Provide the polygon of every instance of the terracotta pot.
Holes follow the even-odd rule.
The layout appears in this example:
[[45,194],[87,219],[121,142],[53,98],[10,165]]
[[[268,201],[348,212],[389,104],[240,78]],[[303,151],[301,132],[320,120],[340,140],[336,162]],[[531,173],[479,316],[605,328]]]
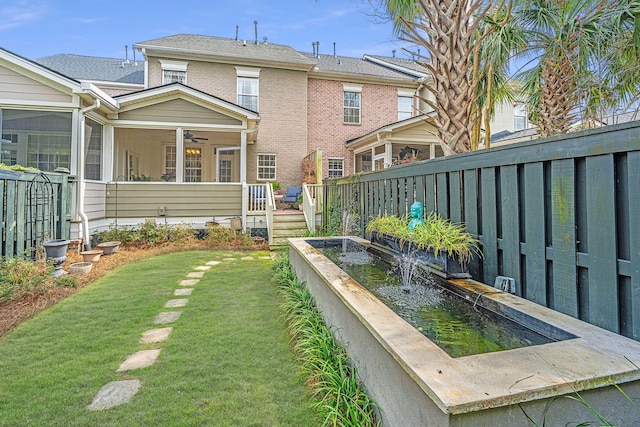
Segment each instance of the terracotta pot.
[[98,262],[103,252],[102,250],[91,250],[89,251],[85,251],[81,252],[81,256],[82,255],[85,262]]
[[69,266],[69,272],[72,274],[78,275],[82,275],[86,274],[90,272],[92,268],[92,263],[90,262],[76,262],[78,263],[74,263]]
[[97,249],[98,248],[103,251],[104,256],[105,255],[109,255],[118,252],[119,247],[122,243],[118,241],[111,241],[109,242],[103,242],[97,245]]

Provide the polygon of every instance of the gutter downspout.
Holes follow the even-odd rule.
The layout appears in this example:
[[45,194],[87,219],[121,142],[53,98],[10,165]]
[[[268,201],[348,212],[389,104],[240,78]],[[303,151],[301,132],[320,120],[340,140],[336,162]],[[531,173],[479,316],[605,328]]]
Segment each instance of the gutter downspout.
[[101,107],[101,101],[97,98],[93,104],[84,108],[80,109],[79,132],[78,132],[80,141],[78,153],[78,192],[77,196],[78,204],[78,215],[82,221],[84,248],[86,250],[91,250],[91,245],[89,237],[89,225],[88,218],[84,211],[84,203],[85,185],[84,172],[85,166],[84,162],[85,142],[85,114]]

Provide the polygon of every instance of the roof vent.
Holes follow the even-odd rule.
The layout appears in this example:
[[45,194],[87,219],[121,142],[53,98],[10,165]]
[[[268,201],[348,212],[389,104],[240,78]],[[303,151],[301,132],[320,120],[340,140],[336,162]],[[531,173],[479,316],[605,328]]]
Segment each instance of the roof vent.
[[263,41],[266,46],[268,43],[268,39],[265,35],[265,37],[263,37]]
[[254,44],[258,45],[258,21],[256,20],[254,20],[255,36]]
[[316,58],[318,58],[319,54],[319,46],[320,42],[318,41],[314,42],[312,42],[313,50],[313,56]]
[[396,56],[396,49],[393,49],[392,52],[392,57],[395,58]]
[[239,29],[239,25],[236,25],[235,40],[238,41],[238,35]]
[[333,56],[336,57],[336,42],[333,42]]

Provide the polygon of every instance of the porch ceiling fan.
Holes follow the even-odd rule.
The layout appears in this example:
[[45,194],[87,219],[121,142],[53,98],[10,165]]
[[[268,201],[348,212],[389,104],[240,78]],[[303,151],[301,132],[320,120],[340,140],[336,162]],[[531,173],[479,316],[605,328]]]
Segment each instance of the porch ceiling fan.
[[185,140],[189,140],[194,143],[196,143],[200,141],[205,141],[209,139],[205,137],[197,137],[194,135],[188,130],[186,130],[183,136],[183,137]]

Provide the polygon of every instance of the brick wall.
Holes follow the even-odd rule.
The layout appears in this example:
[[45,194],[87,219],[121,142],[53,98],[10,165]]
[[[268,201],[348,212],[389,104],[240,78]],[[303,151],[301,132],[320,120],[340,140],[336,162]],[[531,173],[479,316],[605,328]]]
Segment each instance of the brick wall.
[[[260,119],[257,143],[248,145],[247,162],[247,182],[252,183],[257,182],[257,157],[259,153],[276,154],[276,179],[285,187],[289,185],[300,185],[302,178],[301,163],[307,152],[307,72],[261,67],[256,67],[261,69],[259,80],[259,110]],[[237,103],[236,70],[234,65],[189,60],[187,68],[187,85],[233,103]],[[158,58],[149,58],[149,87],[161,85],[162,73],[161,65]]]
[[366,134],[384,125],[397,121],[398,114],[397,87],[372,84],[362,84],[361,100],[361,125],[343,124],[343,81],[309,78],[308,83],[308,150],[312,151],[320,147],[323,152],[323,178],[327,178],[328,164],[327,159],[331,157],[344,158],[345,175],[353,174],[353,154],[344,146],[347,140]]

